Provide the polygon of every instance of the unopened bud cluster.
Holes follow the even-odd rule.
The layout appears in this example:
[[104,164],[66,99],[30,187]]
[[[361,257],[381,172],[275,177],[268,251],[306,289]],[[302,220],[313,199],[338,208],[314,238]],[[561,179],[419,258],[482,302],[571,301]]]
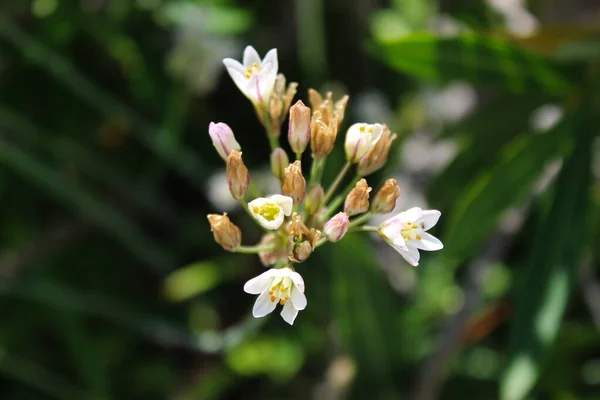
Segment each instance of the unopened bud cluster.
[[[392,212],[401,191],[395,179],[388,179],[374,195],[365,177],[382,168],[386,162],[395,136],[386,125],[377,123],[354,123],[345,130],[344,147],[346,163],[333,182],[321,182],[326,157],[332,152],[339,132],[344,125],[345,110],[350,98],[346,95],[334,99],[332,92],[322,94],[312,88],[308,90],[308,106],[299,99],[293,106],[292,101],[296,93],[297,83],[286,83],[285,76],[278,71],[277,51],[273,48],[262,60],[252,46],[248,46],[244,52],[243,63],[225,58],[224,63],[235,84],[252,103],[271,147],[269,162],[273,175],[280,183],[281,193],[260,194],[252,184],[251,175],[242,159],[242,150],[231,128],[224,123],[209,123],[209,134],[218,154],[226,163],[227,181],[232,197],[239,201],[253,219],[265,232],[257,245],[245,246],[241,244],[241,230],[231,222],[227,215],[209,214],[208,219],[215,239],[225,250],[257,254],[262,264],[272,268],[247,282],[243,289],[248,293],[259,295],[252,311],[255,317],[262,317],[272,312],[278,304],[283,306],[280,314],[286,322],[293,324],[298,312],[307,306],[302,276],[295,270],[297,265],[306,261],[322,244],[338,242],[352,231],[375,231],[412,265],[417,265],[419,260],[418,249],[437,250],[442,247],[441,242],[425,231],[435,225],[439,216],[439,211],[414,208],[393,216],[377,228],[364,225],[372,215]],[[287,119],[287,141],[293,152],[293,161],[280,145],[281,131]],[[346,175],[354,169],[354,177]],[[303,154],[310,150],[310,157]]]

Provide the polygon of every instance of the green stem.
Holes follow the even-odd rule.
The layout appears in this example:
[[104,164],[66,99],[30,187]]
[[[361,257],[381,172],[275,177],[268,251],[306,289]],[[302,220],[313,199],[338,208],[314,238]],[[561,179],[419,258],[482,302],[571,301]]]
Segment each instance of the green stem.
[[321,163],[324,162],[324,159],[313,159],[311,166],[310,176],[309,181],[308,188],[310,188],[316,184],[317,184],[318,180],[319,171]]
[[330,215],[334,213],[338,207],[342,204],[349,193],[354,187],[355,187],[356,183],[362,178],[359,176],[354,177],[349,183],[342,191],[338,196],[333,199],[331,203],[328,207],[326,212],[321,219],[326,220]]
[[343,179],[347,173],[350,169],[352,165],[348,160],[341,170],[338,174],[334,181],[331,185],[324,197],[323,204],[327,204],[327,203],[330,199],[337,188],[341,183]]
[[276,247],[271,245],[269,246],[260,246],[257,245],[253,246],[240,246],[234,251],[240,253],[252,254],[256,254],[260,252],[271,251],[276,249]]
[[348,230],[348,232],[357,232],[361,231],[372,232],[378,232],[379,228],[377,227],[372,226],[368,226],[364,225],[366,226],[356,226],[351,229]]
[[251,181],[249,185],[248,190],[249,194],[254,198],[262,197],[260,191],[252,181]]
[[300,160],[301,162],[302,153],[295,153],[296,155],[296,160]]
[[361,224],[361,223],[365,222],[371,218],[374,214],[373,212],[369,211],[364,214],[352,220],[349,225],[349,229],[354,228]]

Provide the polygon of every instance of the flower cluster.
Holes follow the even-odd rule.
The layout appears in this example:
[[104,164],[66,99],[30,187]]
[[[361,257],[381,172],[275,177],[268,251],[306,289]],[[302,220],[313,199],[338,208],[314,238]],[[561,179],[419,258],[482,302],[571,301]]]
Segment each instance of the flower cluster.
[[[441,212],[416,207],[397,214],[376,227],[364,224],[375,214],[387,214],[393,211],[401,191],[395,179],[388,179],[371,199],[372,190],[365,177],[382,168],[386,162],[392,143],[397,137],[383,124],[355,123],[346,130],[344,145],[346,162],[335,179],[325,190],[321,182],[326,159],[332,150],[343,120],[349,96],[334,101],[332,93],[321,94],[310,88],[308,92],[309,107],[299,100],[291,107],[297,83],[286,84],[285,76],[278,74],[277,50],[272,48],[262,61],[255,49],[249,46],[244,50],[243,63],[230,59],[222,60],[235,84],[252,103],[259,119],[265,128],[271,147],[270,163],[273,174],[280,181],[281,193],[261,195],[253,184],[248,170],[243,162],[241,148],[231,128],[226,123],[210,123],[209,133],[214,146],[226,165],[227,180],[232,197],[240,201],[248,213],[266,232],[259,243],[253,246],[243,246],[241,231],[226,215],[210,214],[208,218],[215,239],[226,251],[258,254],[263,265],[272,268],[247,282],[243,288],[247,293],[258,295],[252,314],[258,318],[271,313],[278,304],[282,305],[281,315],[286,322],[292,325],[299,311],[307,306],[304,281],[294,266],[307,260],[316,249],[327,242],[339,242],[349,231],[375,231],[414,267],[419,263],[419,249],[429,251],[440,250],[444,245],[427,231],[437,223]],[[296,160],[290,163],[288,155],[279,145],[281,129],[288,113],[289,117],[287,136],[288,141]],[[302,157],[309,148],[312,159],[307,181],[303,172]],[[353,169],[357,172],[345,189],[339,190],[347,174]]]

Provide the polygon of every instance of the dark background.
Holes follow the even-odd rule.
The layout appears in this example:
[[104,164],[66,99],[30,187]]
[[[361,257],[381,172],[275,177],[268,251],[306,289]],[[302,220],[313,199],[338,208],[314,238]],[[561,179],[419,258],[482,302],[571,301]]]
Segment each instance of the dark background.
[[[600,285],[597,281],[598,254],[599,154],[600,6],[593,0],[478,1],[377,0],[215,1],[116,0],[3,0],[0,5],[0,398],[4,400],[55,399],[398,399],[600,399]],[[308,87],[351,95],[343,129],[357,121],[387,123],[398,135],[386,169],[367,179],[375,189],[389,176],[397,178],[402,189],[397,211],[417,206],[441,209],[443,218],[432,232],[446,244],[443,252],[423,255],[417,270],[376,237],[352,233],[338,243],[324,246],[299,268],[306,282],[308,305],[291,328],[276,315],[255,321],[250,314],[254,298],[242,292],[243,283],[263,270],[256,256],[226,253],[213,240],[205,214],[226,211],[243,232],[244,244],[256,244],[262,233],[228,195],[222,161],[212,147],[207,130],[210,121],[226,122],[233,128],[255,181],[268,180],[268,142],[251,106],[226,74],[221,58],[239,58],[248,43],[261,53],[278,48],[280,72],[299,85],[297,97],[306,101]],[[328,162],[324,181],[330,182],[344,162],[341,139]]]

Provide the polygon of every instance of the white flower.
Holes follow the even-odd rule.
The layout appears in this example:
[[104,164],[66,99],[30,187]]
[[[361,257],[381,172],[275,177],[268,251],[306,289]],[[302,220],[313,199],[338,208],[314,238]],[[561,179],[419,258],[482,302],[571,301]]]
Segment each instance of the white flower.
[[400,213],[382,223],[378,230],[380,236],[397,251],[401,254],[404,259],[413,266],[417,266],[419,261],[420,255],[418,249],[433,251],[439,250],[443,248],[441,241],[430,234],[425,232],[436,224],[442,214],[437,210],[423,210],[417,206],[406,211]]
[[374,124],[356,123],[349,128],[346,135],[345,146],[346,157],[349,162],[356,163],[374,146],[381,137],[383,130],[382,124]]
[[277,49],[271,49],[266,55],[262,61],[255,49],[251,46],[247,46],[244,51],[243,60],[243,65],[236,60],[229,58],[225,58],[223,62],[227,70],[234,82],[244,95],[256,105],[260,103],[268,104],[271,94],[273,90],[278,70]]
[[253,316],[257,318],[261,318],[272,312],[276,307],[277,303],[284,305],[280,315],[288,323],[292,326],[299,310],[305,309],[307,302],[304,292],[305,288],[303,279],[300,274],[287,267],[279,269],[271,269],[248,281],[244,286],[244,291],[250,294],[259,294],[253,308]]
[[236,140],[233,132],[227,124],[223,123],[217,123],[211,122],[209,125],[209,134],[216,150],[223,160],[227,161],[228,156],[231,151],[236,150],[240,150],[241,148],[239,144]]
[[293,207],[293,199],[290,197],[276,194],[265,198],[258,198],[248,203],[249,210],[253,217],[264,227],[271,230],[277,230],[283,222],[285,217],[291,215]]

